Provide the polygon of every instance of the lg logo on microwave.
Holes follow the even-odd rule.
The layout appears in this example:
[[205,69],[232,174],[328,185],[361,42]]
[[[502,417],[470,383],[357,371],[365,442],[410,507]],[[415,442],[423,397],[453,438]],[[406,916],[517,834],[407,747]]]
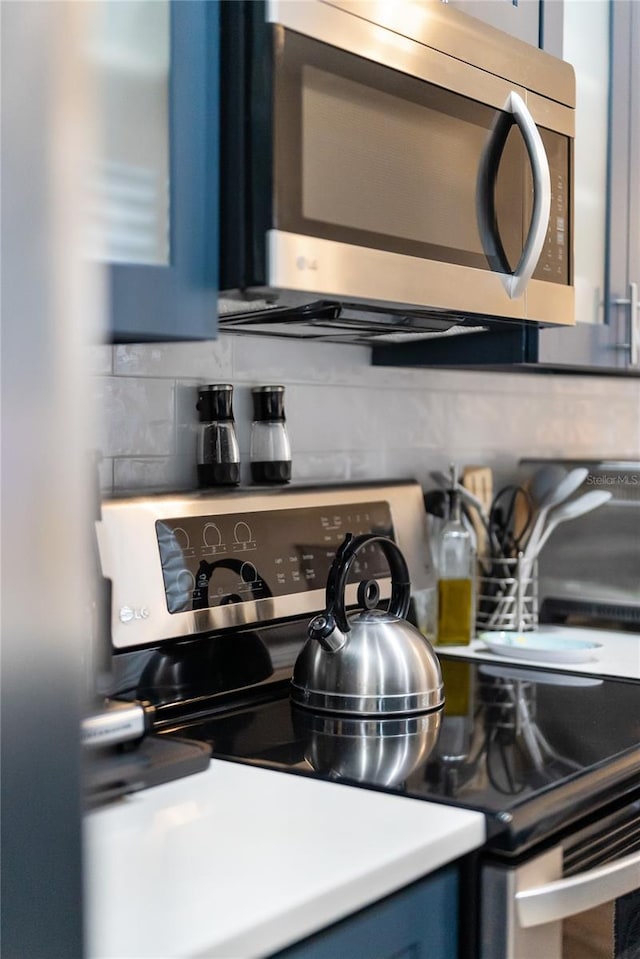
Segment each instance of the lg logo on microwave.
[[296,260],[296,265],[299,270],[303,270],[318,271],[318,263],[317,259],[313,258],[309,258],[304,256],[298,256]]
[[124,624],[147,619],[150,615],[149,609],[145,607],[133,607],[125,606],[120,608],[119,613],[120,621]]

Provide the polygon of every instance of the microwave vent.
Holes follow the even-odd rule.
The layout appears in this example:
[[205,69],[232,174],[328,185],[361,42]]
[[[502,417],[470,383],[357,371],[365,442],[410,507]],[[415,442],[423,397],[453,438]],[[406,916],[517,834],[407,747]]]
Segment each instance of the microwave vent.
[[455,325],[444,331],[418,332],[414,333],[410,332],[396,332],[375,337],[375,343],[404,343],[428,339],[437,337],[438,338],[456,336],[466,334],[486,332],[488,328],[481,326],[468,326]]
[[254,299],[256,300],[244,299],[240,300],[222,296],[218,298],[218,311],[219,317],[222,322],[226,319],[232,317],[239,317],[257,313],[268,312],[283,308],[276,302],[272,302],[265,299]]
[[264,298],[243,298],[241,294],[222,294],[218,300],[219,324],[221,330],[231,333],[309,339],[360,345],[403,343],[442,337],[485,332],[489,327],[464,324],[468,321],[462,316],[429,310],[388,312],[376,307],[322,300],[303,304],[285,304]]

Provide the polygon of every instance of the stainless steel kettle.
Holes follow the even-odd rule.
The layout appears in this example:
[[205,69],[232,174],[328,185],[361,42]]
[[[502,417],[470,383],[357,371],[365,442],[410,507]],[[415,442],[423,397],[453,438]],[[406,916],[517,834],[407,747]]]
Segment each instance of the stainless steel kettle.
[[[326,589],[326,610],[311,621],[308,628],[308,638],[294,665],[291,696],[295,703],[315,710],[368,716],[425,712],[441,707],[444,702],[442,677],[439,662],[428,640],[404,619],[410,603],[410,581],[406,562],[398,546],[390,538],[367,533],[356,537],[348,534],[338,551],[329,572]],[[363,609],[347,617],[344,602],[344,593],[351,566],[362,549],[374,543],[379,544],[389,564],[392,582],[391,597],[386,611],[374,608],[379,600],[379,589],[375,579],[361,582],[358,589],[358,603]]]

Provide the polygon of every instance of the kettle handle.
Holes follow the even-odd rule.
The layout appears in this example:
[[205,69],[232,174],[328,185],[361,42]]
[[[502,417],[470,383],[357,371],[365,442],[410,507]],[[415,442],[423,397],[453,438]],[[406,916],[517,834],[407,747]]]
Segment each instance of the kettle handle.
[[406,616],[410,601],[410,580],[408,568],[404,556],[394,541],[387,537],[374,534],[362,534],[355,537],[349,532],[337,552],[328,575],[326,590],[326,608],[325,615],[328,621],[333,620],[342,633],[348,632],[350,628],[345,610],[344,597],[349,572],[356,557],[364,547],[377,542],[381,547],[389,564],[392,581],[392,591],[388,609],[388,613],[402,619]]

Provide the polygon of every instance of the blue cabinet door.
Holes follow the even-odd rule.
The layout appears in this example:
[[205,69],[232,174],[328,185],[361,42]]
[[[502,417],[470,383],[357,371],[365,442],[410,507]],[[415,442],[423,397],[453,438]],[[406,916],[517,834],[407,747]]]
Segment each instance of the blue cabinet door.
[[432,875],[277,954],[277,959],[456,959],[458,952],[458,886],[459,880],[457,867],[449,866]]
[[169,0],[170,47],[169,100],[169,255],[167,265],[112,264],[109,269],[110,305],[110,333],[114,342],[213,339],[217,328],[218,218],[219,0]]

